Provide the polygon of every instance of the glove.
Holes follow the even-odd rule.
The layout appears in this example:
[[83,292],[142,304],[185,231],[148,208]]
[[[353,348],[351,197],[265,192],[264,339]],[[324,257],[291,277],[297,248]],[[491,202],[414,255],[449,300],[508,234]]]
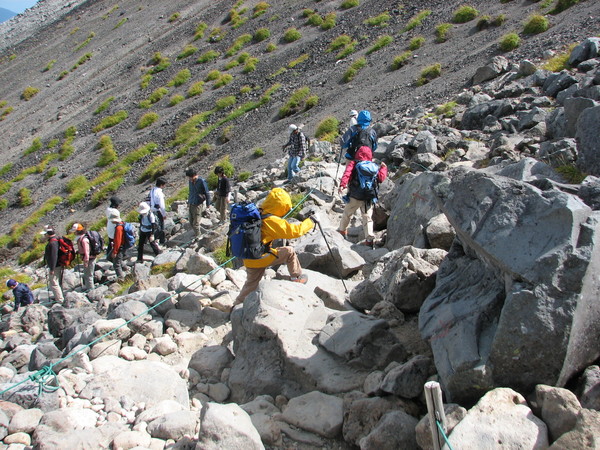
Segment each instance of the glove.
[[320,219],[319,214],[315,212],[308,217],[316,224],[320,223]]

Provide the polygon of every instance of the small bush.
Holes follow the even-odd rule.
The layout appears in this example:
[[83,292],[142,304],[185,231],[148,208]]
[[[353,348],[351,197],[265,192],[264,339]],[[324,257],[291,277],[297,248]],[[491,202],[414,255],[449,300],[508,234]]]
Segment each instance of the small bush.
[[94,32],[90,32],[88,36],[85,40],[75,47],[75,50],[79,50],[88,45],[91,41],[95,34]]
[[260,59],[252,57],[247,60],[242,71],[245,74],[252,72],[257,69],[256,68],[256,64],[260,61],[258,60]]
[[473,7],[468,5],[463,5],[454,12],[452,22],[460,24],[465,23],[470,21],[474,19],[479,15],[479,11]]
[[558,0],[555,6],[551,12],[550,13],[554,15],[558,14],[575,5],[575,4],[579,3],[580,0]]
[[421,71],[420,77],[417,81],[417,86],[421,86],[428,83],[432,80],[440,76],[442,68],[441,69],[441,64],[437,63],[436,64],[429,66],[425,68]]
[[293,27],[286,30],[283,36],[283,40],[288,43],[290,43],[300,39],[302,37],[301,34],[296,28]]
[[56,175],[58,171],[58,167],[54,166],[49,169],[48,170],[44,176],[44,179],[47,180],[52,177]]
[[379,37],[375,44],[370,48],[367,50],[366,54],[368,55],[377,51],[393,42],[393,37],[389,35],[384,35],[380,37]]
[[14,108],[9,106],[0,114],[0,121],[3,121],[9,113],[10,114],[14,109]]
[[234,96],[228,96],[218,99],[215,103],[215,109],[220,110],[222,110],[234,105],[236,102],[236,97]]
[[271,5],[266,2],[262,1],[254,5],[252,18],[256,18],[265,13],[270,6]]
[[408,63],[412,55],[412,51],[405,51],[405,52],[395,57],[393,60],[391,67],[392,70],[397,70],[399,69]]
[[448,40],[448,33],[452,27],[452,25],[448,23],[444,23],[436,26],[435,30],[436,38],[436,42],[440,43],[445,42]]
[[309,25],[317,27],[322,25],[324,21],[323,17],[318,14],[318,13],[314,13],[308,17],[308,21],[307,21]]
[[167,83],[167,86],[172,86],[177,87],[182,85],[186,82],[191,78],[191,74],[190,70],[186,68],[187,69],[183,69],[176,74],[174,78]]
[[110,105],[115,98],[116,97],[111,96],[104,100],[93,113],[95,115],[99,114],[105,111]]
[[140,88],[142,89],[146,89],[149,85],[153,77],[149,74],[146,74],[142,76],[142,79],[140,83]]
[[107,166],[117,160],[118,156],[114,148],[112,140],[109,135],[103,135],[100,139],[97,147],[103,150],[98,161],[96,165],[99,167],[103,167]]
[[195,41],[204,37],[205,32],[208,26],[205,22],[200,22],[197,26],[195,30],[195,33],[193,39]]
[[171,23],[179,19],[180,18],[180,14],[179,12],[175,12],[169,17],[168,22]]
[[267,39],[271,36],[271,31],[267,28],[260,28],[254,33],[253,40],[256,42],[261,42]]
[[352,81],[355,77],[360,69],[364,67],[367,63],[365,58],[363,57],[364,58],[360,58],[353,63],[352,63],[350,67],[345,73],[343,77],[343,81],[347,83],[348,82]]
[[272,43],[269,43],[265,48],[265,52],[268,53],[270,53],[276,50],[277,48],[276,44]]
[[307,8],[303,10],[302,15],[304,17],[309,17],[314,14],[315,14],[315,11],[313,9]]
[[504,52],[508,52],[513,50],[519,47],[521,41],[519,35],[513,32],[514,33],[509,33],[501,37],[499,42],[499,46],[500,50]]
[[213,89],[217,89],[222,87],[232,82],[234,77],[232,75],[228,74],[221,74],[220,76],[215,82],[213,86]]
[[219,78],[221,74],[220,71],[215,69],[216,70],[213,70],[209,71],[205,78],[205,80],[206,82],[211,81],[213,81]]
[[326,52],[330,52],[338,50],[345,47],[351,43],[352,39],[349,35],[343,34],[333,40],[330,44]]
[[9,173],[12,169],[14,165],[13,163],[9,163],[7,164],[6,164],[0,168],[0,176],[3,176]]
[[154,67],[147,72],[150,74],[155,74],[160,72],[166,69],[171,65],[170,61],[168,57],[163,57],[160,52],[155,52],[153,56],[151,61]]
[[180,54],[178,55],[176,59],[179,60],[184,59],[192,55],[198,51],[198,48],[192,45],[188,44],[184,48]]
[[147,127],[151,125],[158,120],[159,117],[157,113],[151,112],[143,115],[140,119],[137,125],[137,129],[142,129]]
[[505,14],[499,14],[499,15],[495,17],[492,21],[492,25],[497,27],[500,26],[505,23],[506,19],[507,19]]
[[8,200],[4,198],[0,198],[0,211],[5,210],[8,206]]
[[69,73],[68,71],[63,71],[58,75],[57,80],[61,80],[65,78]]
[[252,172],[246,171],[241,171],[237,176],[237,180],[241,182],[243,182],[247,180],[252,176]]
[[177,273],[175,261],[163,264],[153,265],[151,269],[151,274],[154,275],[163,274],[167,279],[173,277]]
[[354,53],[356,46],[358,42],[355,40],[349,44],[342,49],[336,56],[336,59],[339,60],[343,59],[350,55],[350,54]]
[[180,95],[174,95],[170,98],[169,105],[170,106],[174,106],[178,104],[184,100],[185,98],[184,96]]
[[18,193],[18,203],[20,207],[24,207],[29,206],[33,204],[33,201],[31,197],[31,192],[29,189],[25,188],[21,188]]
[[195,83],[191,86],[190,87],[187,92],[187,97],[189,98],[202,94],[204,91],[204,81],[200,81]]
[[216,59],[220,56],[220,53],[214,50],[208,50],[199,57],[197,61],[198,64],[206,63],[212,61]]
[[128,18],[122,18],[113,28],[113,30],[115,30],[121,26],[128,21]]
[[444,104],[440,105],[436,108],[435,113],[436,115],[445,117],[450,118],[455,116],[456,114],[455,109],[457,105],[457,103],[453,101],[451,101]]
[[320,140],[328,141],[333,143],[339,134],[339,121],[333,116],[329,116],[320,121],[315,132],[315,137]]
[[225,55],[228,57],[232,56],[238,53],[241,49],[246,44],[252,40],[252,35],[248,34],[243,34],[235,40],[233,44],[229,48],[226,52]]
[[38,151],[42,149],[43,145],[41,140],[39,137],[35,137],[37,138],[34,138],[31,145],[24,151],[23,155],[25,156]]
[[219,27],[217,27],[213,29],[212,28],[211,32],[208,37],[208,41],[214,43],[221,41],[225,36],[226,35],[226,31],[225,31]]
[[410,42],[409,41],[408,49],[412,51],[419,49],[425,42],[425,38],[421,36],[417,36],[413,38],[412,38]]
[[308,97],[307,97],[305,101],[305,110],[311,109],[317,105],[319,101],[319,97],[316,95],[312,95]]
[[555,169],[559,174],[563,176],[568,183],[573,184],[581,184],[584,179],[585,179],[587,175],[581,172],[575,165],[571,164],[566,164],[560,166]]
[[575,48],[576,44],[572,44],[567,51],[559,53],[552,57],[542,65],[541,69],[548,70],[554,72],[559,72],[566,69],[571,69],[568,63],[572,50]]
[[26,101],[28,101],[36,95],[39,91],[39,89],[35,87],[29,86],[24,89],[24,90],[21,95],[21,98]]
[[333,28],[336,24],[336,14],[333,12],[329,12],[324,18],[323,22],[320,26],[322,30],[328,30]]
[[363,23],[368,26],[375,27],[384,27],[389,25],[389,21],[391,20],[391,15],[387,12],[385,12],[377,16],[366,19]]
[[72,71],[76,70],[79,66],[83,64],[92,58],[92,53],[87,53],[80,57],[80,58],[71,69],[71,71]]
[[42,72],[46,72],[50,70],[52,70],[51,69],[57,61],[58,60],[52,60],[48,62],[48,63],[42,71]]
[[240,89],[240,94],[246,94],[252,91],[252,87],[247,85],[246,85],[241,88]]
[[344,0],[341,5],[340,5],[342,9],[346,10],[354,7],[359,6],[359,0]]
[[[265,154],[265,152],[263,148],[257,148],[253,150],[252,156],[256,158],[263,157]],[[239,175],[238,178],[239,180]]]
[[118,124],[124,120],[128,117],[128,112],[124,110],[121,110],[116,113],[101,120],[99,124],[93,128],[93,132],[98,132],[103,130],[114,126]]
[[139,107],[145,109],[149,108],[154,104],[161,100],[164,96],[168,94],[168,89],[161,87],[152,92],[148,98],[144,100],[139,103]]
[[487,28],[491,25],[491,17],[488,15],[484,15],[479,18],[479,19],[476,25],[477,30],[481,31]]
[[547,18],[542,15],[537,14],[529,17],[527,21],[524,26],[523,32],[526,34],[536,34],[541,33],[547,31],[549,26],[549,22]]
[[159,177],[166,173],[165,166],[167,160],[169,156],[167,155],[156,155],[152,161],[143,172],[138,179],[137,182],[140,183],[146,180],[154,180]]
[[407,25],[402,32],[406,32],[411,30],[421,25],[423,20],[429,16],[432,12],[431,10],[424,10],[420,12],[419,12],[416,16],[409,21]]
[[301,111],[304,107],[306,100],[310,95],[310,88],[307,86],[303,86],[292,93],[292,94],[286,103],[280,108],[279,113],[279,117],[282,118],[286,117]]
[[233,68],[238,66],[241,63],[237,60],[239,59],[234,59],[230,61],[224,66],[225,71],[226,70],[229,70]]

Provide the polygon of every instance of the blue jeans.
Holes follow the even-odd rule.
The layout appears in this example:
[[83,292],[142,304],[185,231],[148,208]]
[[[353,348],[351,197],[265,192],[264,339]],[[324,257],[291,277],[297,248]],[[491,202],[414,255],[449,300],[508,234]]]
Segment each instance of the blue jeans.
[[288,172],[287,176],[289,182],[293,177],[294,175],[300,171],[300,169],[298,165],[300,161],[300,157],[298,156],[290,156],[289,160],[288,161]]

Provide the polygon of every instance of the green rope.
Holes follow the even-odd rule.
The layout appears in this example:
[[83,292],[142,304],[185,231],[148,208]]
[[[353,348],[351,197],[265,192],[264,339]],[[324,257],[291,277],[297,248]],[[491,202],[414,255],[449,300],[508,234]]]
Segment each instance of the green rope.
[[446,444],[450,450],[454,450],[448,439],[448,438],[439,421],[436,418],[436,424]]

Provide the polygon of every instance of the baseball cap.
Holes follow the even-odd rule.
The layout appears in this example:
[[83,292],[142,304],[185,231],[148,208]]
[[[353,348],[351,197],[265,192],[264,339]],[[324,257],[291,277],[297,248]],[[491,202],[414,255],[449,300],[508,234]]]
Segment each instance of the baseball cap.
[[10,288],[14,287],[18,284],[16,280],[12,279],[10,279],[6,282],[6,286]]

